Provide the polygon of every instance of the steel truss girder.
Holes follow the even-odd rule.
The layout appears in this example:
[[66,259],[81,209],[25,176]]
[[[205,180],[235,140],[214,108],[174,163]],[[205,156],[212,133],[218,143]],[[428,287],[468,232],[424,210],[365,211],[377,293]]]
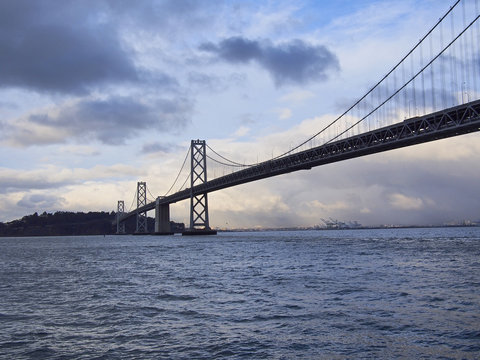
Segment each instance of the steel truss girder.
[[[207,182],[206,148],[206,144],[205,140],[191,140],[191,183],[190,190]],[[208,202],[207,193],[194,194],[191,190],[190,193],[190,229],[209,229]]]
[[347,159],[416,144],[449,137],[480,130],[480,100],[451,108],[425,116],[412,118],[406,121],[334,142],[277,159],[265,162],[255,166],[212,180],[205,184],[197,187],[196,191],[214,191],[222,188],[303,169],[308,169],[312,167]]
[[[233,186],[287,173],[300,170],[307,170],[313,167],[384,151],[474,132],[480,131],[480,99],[468,103],[450,108],[420,117],[409,118],[405,121],[340,140],[273,160],[266,161],[257,165],[196,185],[161,199],[161,203],[172,203],[210,192]],[[145,210],[155,209],[155,203],[145,205]],[[135,213],[128,213],[126,217],[133,216]]]
[[136,213],[137,217],[136,218],[136,233],[147,233],[148,231],[147,215],[147,211],[142,209],[147,203],[146,192],[147,191],[146,186],[146,182],[137,182],[137,206]]

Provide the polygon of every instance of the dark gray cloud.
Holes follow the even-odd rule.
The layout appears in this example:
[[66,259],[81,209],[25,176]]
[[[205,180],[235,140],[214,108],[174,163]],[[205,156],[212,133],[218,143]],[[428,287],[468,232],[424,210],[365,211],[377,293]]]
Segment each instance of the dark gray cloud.
[[[180,98],[172,99],[159,99],[146,103],[139,101],[130,97],[113,97],[103,100],[84,100],[63,107],[54,115],[40,113],[29,116],[26,124],[22,124],[17,127],[10,125],[10,134],[4,137],[18,144],[25,146],[36,144],[60,143],[72,139],[87,141],[99,141],[106,144],[122,144],[127,139],[147,129],[154,131],[164,131],[170,133],[176,133],[185,127],[189,120],[193,104],[187,99]],[[36,125],[41,126],[41,130],[36,129]]]
[[128,24],[140,25],[142,28],[157,32],[160,28],[163,32],[159,35],[164,35],[170,38],[177,36],[185,31],[195,30],[211,23],[212,19],[211,10],[217,10],[224,5],[222,1],[175,0],[150,0],[134,1],[104,0],[108,6],[110,11],[121,19],[123,25]]
[[[105,1],[66,1],[43,0],[36,1],[22,0],[0,1],[0,87],[13,87],[26,88],[41,92],[80,93],[87,93],[90,89],[100,85],[124,82],[133,82],[152,77],[146,76],[145,71],[136,67],[134,63],[134,53],[126,47],[119,34],[118,25],[111,16],[111,9]],[[155,74],[159,84],[172,84],[175,80],[164,74]]]
[[74,183],[74,181],[57,180],[48,178],[41,174],[35,173],[37,174],[29,174],[29,176],[20,176],[17,174],[2,174],[0,181],[0,194],[8,194],[19,190],[24,191],[34,190],[57,189],[61,187],[66,185],[70,185]]
[[17,206],[34,210],[42,209],[42,210],[46,209],[50,209],[57,206],[62,206],[65,200],[63,198],[52,195],[38,194],[26,194],[19,202],[18,200]]
[[200,45],[200,50],[214,54],[220,59],[233,64],[247,63],[254,61],[268,71],[272,76],[277,86],[288,84],[303,84],[309,82],[326,80],[331,73],[339,71],[340,67],[337,57],[324,46],[318,45],[312,45],[298,39],[276,45],[267,40],[261,41],[246,39],[242,37],[232,37],[223,40],[217,44],[211,42]]
[[229,87],[234,86],[240,86],[246,81],[246,76],[242,74],[238,73],[233,73],[228,76],[222,76],[214,75],[198,72],[190,72],[187,79],[190,88],[206,90],[210,93],[216,93],[226,91]]

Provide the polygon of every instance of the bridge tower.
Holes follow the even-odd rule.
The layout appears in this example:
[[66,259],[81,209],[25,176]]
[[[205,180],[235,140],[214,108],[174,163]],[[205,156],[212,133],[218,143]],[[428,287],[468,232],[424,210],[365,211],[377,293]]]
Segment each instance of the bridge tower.
[[147,211],[140,212],[140,207],[147,205],[147,199],[146,194],[147,190],[146,186],[146,182],[137,182],[137,196],[136,227],[136,233],[148,233],[147,226]]
[[193,193],[193,187],[205,183],[207,179],[206,152],[206,144],[205,140],[191,140],[191,184],[190,188],[191,192],[190,199],[190,229],[183,234],[205,234],[211,232],[209,225],[208,206],[208,202],[207,193],[195,195]]
[[117,234],[125,234],[125,222],[121,221],[120,222],[120,217],[122,217],[125,211],[124,208],[124,202],[123,200],[119,200],[117,206],[116,220],[117,222]]

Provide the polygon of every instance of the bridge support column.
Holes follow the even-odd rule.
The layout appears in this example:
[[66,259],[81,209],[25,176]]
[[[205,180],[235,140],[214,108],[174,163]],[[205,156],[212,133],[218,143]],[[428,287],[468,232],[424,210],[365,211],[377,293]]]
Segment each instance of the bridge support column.
[[190,199],[190,228],[182,233],[184,235],[199,235],[216,234],[216,231],[210,229],[209,225],[208,206],[208,202],[207,193],[193,195],[193,187],[205,183],[207,180],[206,152],[206,144],[205,140],[191,140],[191,184],[190,188],[191,192]]
[[136,231],[137,234],[144,234],[148,232],[147,215],[147,211],[140,211],[140,208],[146,205],[147,201],[146,196],[146,182],[137,182],[137,198]]
[[124,210],[124,202],[123,200],[119,200],[117,204],[117,211],[116,215],[117,227],[117,234],[125,234],[125,222],[121,221],[120,220],[120,219],[123,215],[125,211]]
[[169,204],[160,204],[160,199],[159,196],[156,200],[155,213],[155,235],[172,235],[173,233],[171,230],[169,208]]

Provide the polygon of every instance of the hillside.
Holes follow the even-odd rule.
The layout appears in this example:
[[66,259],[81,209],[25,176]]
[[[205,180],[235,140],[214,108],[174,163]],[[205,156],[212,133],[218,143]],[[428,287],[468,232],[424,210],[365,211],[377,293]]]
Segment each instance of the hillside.
[[[0,236],[59,236],[82,235],[103,235],[116,233],[116,225],[111,225],[115,218],[115,212],[90,212],[86,213],[80,212],[67,212],[59,211],[54,213],[47,213],[27,215],[20,219],[4,223],[0,223]],[[136,218],[131,218],[126,221],[126,233],[134,233],[136,226]],[[172,228],[176,231],[180,231],[184,228],[183,224],[179,224],[171,222]],[[154,230],[154,218],[148,218],[148,229]]]

